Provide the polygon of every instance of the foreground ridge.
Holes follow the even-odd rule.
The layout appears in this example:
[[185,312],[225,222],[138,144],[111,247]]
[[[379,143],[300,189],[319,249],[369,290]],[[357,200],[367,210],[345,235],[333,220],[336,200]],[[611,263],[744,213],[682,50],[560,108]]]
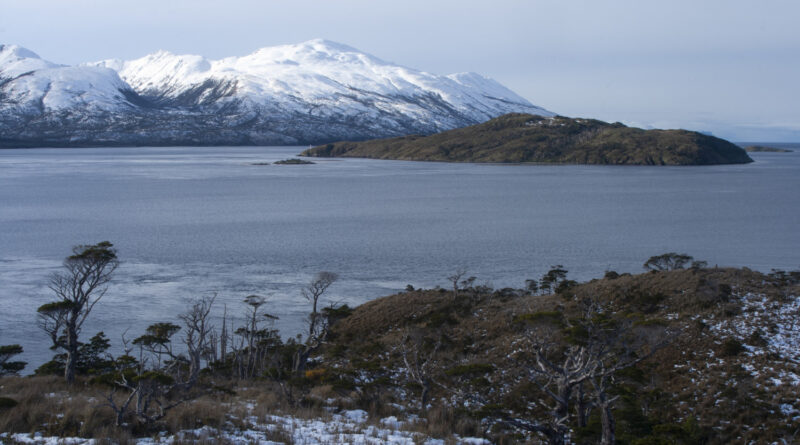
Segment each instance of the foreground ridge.
[[[6,377],[0,380],[0,439],[14,443],[54,443],[54,437],[69,437],[69,443],[91,443],[75,436],[148,444],[162,440],[264,443],[344,442],[351,443],[625,443],[792,443],[800,426],[800,407],[796,396],[800,378],[800,327],[794,322],[800,306],[800,272],[774,271],[766,275],[746,268],[711,268],[685,254],[671,253],[653,257],[643,266],[651,271],[637,275],[607,271],[603,278],[580,283],[568,279],[564,266],[554,266],[539,279],[525,280],[525,289],[493,289],[460,271],[449,278],[453,289],[416,289],[409,285],[404,292],[373,300],[355,308],[329,306],[323,311],[327,335],[301,370],[289,371],[286,357],[307,344],[289,338],[285,343],[272,331],[258,327],[260,297],[252,295],[246,301],[252,308],[252,327],[235,330],[240,337],[258,336],[252,346],[243,346],[216,360],[209,359],[196,388],[188,392],[165,392],[151,395],[165,402],[184,397],[164,418],[139,420],[129,411],[114,428],[111,408],[98,400],[123,400],[113,377],[136,374],[136,358],[126,354],[111,362],[99,361],[71,387],[52,377]],[[140,372],[138,379],[147,388],[168,387],[183,371],[165,364],[162,372]],[[158,331],[180,327],[162,323],[147,329],[152,334],[136,339],[144,344],[168,346],[171,340]],[[231,378],[241,370],[230,363],[249,363],[260,372]],[[144,354],[164,353],[157,347]]]

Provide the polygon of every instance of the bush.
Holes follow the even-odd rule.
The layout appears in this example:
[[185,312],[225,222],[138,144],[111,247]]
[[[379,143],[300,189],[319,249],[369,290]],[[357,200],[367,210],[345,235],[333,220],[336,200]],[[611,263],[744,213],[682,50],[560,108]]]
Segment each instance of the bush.
[[727,338],[723,343],[720,350],[720,355],[724,357],[730,357],[738,355],[746,350],[746,349],[740,341],[734,338]]
[[0,397],[0,411],[12,408],[18,405],[17,401],[13,399],[4,397]]
[[445,374],[449,376],[477,375],[490,373],[494,371],[494,366],[490,364],[475,363],[469,364],[458,365],[449,369],[445,371]]
[[604,275],[604,279],[613,280],[619,278],[620,275],[615,271],[611,270],[613,271],[606,271]]

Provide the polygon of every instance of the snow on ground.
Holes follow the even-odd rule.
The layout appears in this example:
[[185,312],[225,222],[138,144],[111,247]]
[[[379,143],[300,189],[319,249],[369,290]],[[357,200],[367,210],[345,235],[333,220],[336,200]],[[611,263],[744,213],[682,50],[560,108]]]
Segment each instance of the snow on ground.
[[[742,342],[747,350],[747,354],[753,356],[759,356],[767,354],[774,354],[795,365],[800,365],[800,334],[800,296],[789,296],[783,301],[770,298],[764,295],[748,293],[740,297],[741,313],[727,320],[715,321],[704,320],[710,327],[711,332],[721,338],[733,337]],[[791,373],[787,373],[787,382],[796,385],[800,382],[800,377]],[[762,345],[756,344],[751,338],[757,331],[766,344]],[[758,371],[753,369],[754,375]]]
[[[410,445],[421,443],[428,445],[444,445],[444,440],[431,438],[419,433],[400,429],[414,420],[402,422],[393,416],[379,420],[380,426],[366,424],[369,415],[363,410],[350,410],[335,414],[329,419],[303,419],[291,416],[272,415],[267,417],[266,422],[259,422],[255,417],[247,418],[248,429],[231,428],[220,430],[208,427],[192,430],[182,431],[174,435],[161,434],[154,438],[143,438],[136,441],[137,445],[171,444],[177,441],[183,442],[196,440],[215,441],[237,444],[269,445],[286,443],[303,444],[333,443],[340,444],[367,445],[387,444]],[[0,441],[13,443],[37,445],[93,445],[97,442],[93,439],[45,437],[40,434],[14,434],[2,433],[0,437]],[[456,442],[473,445],[483,445],[491,442],[481,438],[461,438],[455,435]]]
[[[712,316],[701,320],[708,328],[709,333],[718,347],[729,339],[737,339],[745,349],[740,353],[729,357],[712,349],[703,353],[706,359],[704,365],[697,370],[689,361],[673,365],[677,371],[689,374],[696,388],[700,389],[705,387],[712,369],[718,369],[719,375],[724,376],[734,368],[728,365],[736,364],[753,377],[752,385],[761,392],[752,396],[755,402],[774,404],[780,407],[776,413],[792,423],[800,419],[800,406],[796,398],[796,391],[800,384],[800,351],[797,347],[800,343],[800,295],[772,297],[761,294],[749,293],[735,296],[732,300],[739,303],[740,310],[736,315],[720,317]],[[742,380],[732,375],[727,384],[732,388],[738,386]],[[716,405],[725,403],[725,397],[720,391],[712,395],[717,398]],[[694,400],[698,402],[702,390],[694,393]]]

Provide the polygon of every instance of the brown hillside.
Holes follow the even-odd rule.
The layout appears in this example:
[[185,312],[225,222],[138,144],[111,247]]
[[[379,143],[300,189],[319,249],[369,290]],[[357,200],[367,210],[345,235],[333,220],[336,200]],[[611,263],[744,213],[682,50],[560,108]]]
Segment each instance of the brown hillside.
[[[527,415],[536,416],[537,408],[522,408],[517,405],[531,396],[533,405],[543,397],[525,383],[528,370],[521,359],[532,336],[550,333],[555,343],[567,341],[570,334],[557,329],[580,315],[583,300],[592,299],[622,319],[632,319],[639,335],[650,335],[662,328],[674,333],[668,345],[618,379],[616,391],[627,395],[616,404],[620,443],[636,443],[636,437],[661,437],[665,430],[677,437],[695,434],[695,439],[679,443],[723,443],[778,440],[789,436],[800,427],[800,404],[797,399],[800,352],[791,342],[800,340],[800,328],[793,324],[800,310],[799,285],[746,269],[711,269],[655,272],[594,280],[571,288],[561,294],[523,296],[522,292],[463,289],[455,299],[452,291],[438,290],[413,291],[385,297],[362,305],[334,327],[334,338],[326,353],[344,375],[369,374],[374,381],[383,382],[384,390],[408,401],[408,391],[419,396],[418,387],[405,382],[402,354],[414,334],[423,339],[429,350],[434,343],[441,344],[431,361],[438,386],[433,387],[436,397],[453,399],[455,388],[470,388],[506,411],[533,410]],[[597,432],[588,426],[578,432],[591,444]],[[468,380],[455,378],[468,371]]]

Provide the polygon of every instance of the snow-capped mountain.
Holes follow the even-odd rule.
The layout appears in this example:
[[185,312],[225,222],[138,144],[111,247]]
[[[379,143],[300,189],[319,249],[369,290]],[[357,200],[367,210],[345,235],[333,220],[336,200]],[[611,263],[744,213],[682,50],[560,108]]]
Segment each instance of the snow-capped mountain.
[[84,109],[95,112],[104,111],[115,111],[132,105],[125,97],[136,94],[113,70],[100,67],[72,67],[55,64],[44,60],[34,53],[18,46],[0,45],[0,86],[2,93],[0,104],[0,110],[12,109],[24,114],[34,115],[51,112],[70,111]]
[[478,123],[508,112],[523,112],[550,116],[554,114],[536,106],[494,81],[473,72],[440,76],[391,64],[347,46],[324,40],[314,40],[299,44],[263,48],[245,56],[213,60],[194,55],[176,55],[162,51],[132,61],[110,60],[69,67],[46,62],[32,52],[16,46],[0,46],[0,145],[102,145],[149,144],[158,145],[263,144],[303,144],[345,139],[360,139],[417,133],[426,134]]

